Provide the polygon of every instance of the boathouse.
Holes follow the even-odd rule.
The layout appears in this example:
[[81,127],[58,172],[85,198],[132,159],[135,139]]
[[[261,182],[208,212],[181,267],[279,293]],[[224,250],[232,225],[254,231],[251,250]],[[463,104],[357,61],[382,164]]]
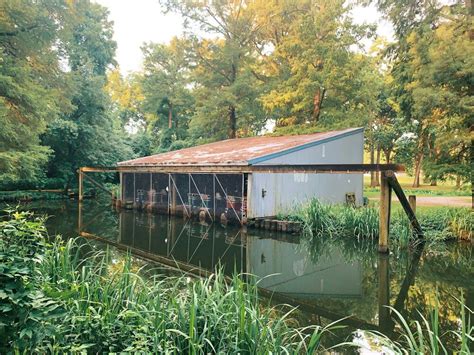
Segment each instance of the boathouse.
[[[363,164],[363,128],[353,128],[343,130],[294,136],[265,136],[231,139],[165,153],[158,154],[118,163],[121,186],[120,200],[123,205],[141,209],[190,217],[194,215],[211,220],[222,219],[244,223],[250,218],[277,216],[314,197],[328,203],[353,203],[359,205],[363,200],[363,174],[292,172],[291,165],[318,164]],[[277,173],[264,170],[275,165],[286,168],[285,172]]]

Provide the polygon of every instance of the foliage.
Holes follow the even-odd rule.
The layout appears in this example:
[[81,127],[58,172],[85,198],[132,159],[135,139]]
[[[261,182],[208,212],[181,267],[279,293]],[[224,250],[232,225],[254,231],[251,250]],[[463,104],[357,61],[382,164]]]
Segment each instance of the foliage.
[[[379,212],[377,207],[354,207],[343,205],[336,205],[324,204],[317,199],[311,199],[308,203],[301,205],[289,214],[279,214],[278,219],[300,220],[304,225],[304,229],[309,239],[323,239],[334,238],[341,239],[349,237],[358,241],[366,239],[374,240],[378,237],[379,225]],[[473,222],[471,211],[465,208],[447,208],[439,209],[424,210],[416,215],[422,227],[425,239],[430,245],[449,240],[468,240],[472,239]],[[404,212],[392,213],[390,231],[394,245],[401,248],[407,248],[418,242],[411,229],[409,221]]]
[[190,83],[190,68],[188,63],[189,59],[186,53],[188,47],[186,40],[182,40],[175,38],[167,45],[159,44],[147,44],[142,48],[144,55],[144,73],[142,81],[144,96],[143,108],[152,117],[148,123],[155,135],[161,131],[168,129],[172,136],[171,141],[161,144],[160,148],[164,149],[168,148],[172,141],[182,139],[186,137],[189,119],[193,115],[194,103],[194,99],[187,85]]
[[[436,296],[435,305],[429,309],[429,315],[427,317],[420,313],[418,315],[420,319],[410,322],[398,311],[390,306],[390,309],[395,315],[399,329],[398,340],[394,340],[386,335],[379,332],[369,331],[357,331],[354,345],[364,347],[364,343],[368,342],[373,345],[371,349],[375,348],[386,353],[391,352],[399,354],[448,354],[443,340],[448,334],[441,333],[439,318],[440,307]],[[452,331],[457,339],[457,349],[452,351],[459,354],[470,354],[472,349],[471,345],[474,340],[474,327],[471,322],[473,310],[469,309],[462,298],[458,301],[460,310],[459,315],[460,324],[459,329]]]
[[40,276],[37,271],[40,266],[44,261],[44,256],[47,246],[45,242],[46,231],[44,225],[44,220],[40,218],[34,218],[27,212],[16,212],[10,211],[9,220],[0,222],[0,302],[0,352],[5,353],[10,352],[10,344],[14,342],[17,349],[23,352],[30,351],[44,339],[54,335],[54,328],[52,324],[65,314],[60,300],[54,299],[45,294],[41,286]]
[[283,2],[263,14],[269,21],[272,16],[281,16],[281,14],[291,14],[284,32],[277,38],[265,38],[275,47],[269,58],[269,69],[264,68],[264,72],[274,72],[270,79],[271,83],[269,92],[261,97],[264,107],[271,112],[277,113],[277,126],[283,126],[304,124],[310,122],[314,125],[329,127],[341,127],[349,125],[365,126],[365,117],[375,101],[376,92],[372,90],[374,75],[370,59],[351,50],[351,46],[357,46],[363,38],[371,35],[370,27],[355,24],[350,17],[351,5],[341,1],[300,1],[295,3]]
[[57,117],[60,111],[68,109],[69,104],[62,100],[61,91],[65,86],[60,74],[59,53],[61,49],[54,46],[61,36],[59,20],[62,20],[67,7],[64,1],[50,1],[41,6],[35,5],[33,1],[25,1],[5,0],[0,5],[0,149],[0,181],[14,183],[22,179],[34,180],[39,177],[51,153],[49,148],[40,144],[40,134],[44,132],[47,124]]
[[112,40],[112,25],[107,19],[107,11],[101,6],[82,1],[76,3],[75,9],[81,21],[73,24],[70,37],[66,47],[68,55],[68,62],[71,70],[68,75],[72,89],[71,101],[75,108],[70,113],[62,115],[51,123],[43,137],[43,143],[52,148],[54,155],[49,163],[48,176],[60,178],[63,182],[66,189],[75,181],[76,171],[80,166],[112,165],[119,160],[124,160],[131,155],[131,150],[125,142],[125,136],[121,129],[121,125],[111,114],[111,104],[109,98],[104,89],[106,82],[106,70],[109,65],[114,63],[115,44]]

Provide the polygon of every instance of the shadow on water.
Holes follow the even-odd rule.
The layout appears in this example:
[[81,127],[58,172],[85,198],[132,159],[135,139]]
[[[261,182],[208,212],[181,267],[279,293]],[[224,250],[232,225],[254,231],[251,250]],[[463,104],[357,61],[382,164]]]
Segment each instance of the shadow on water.
[[227,275],[231,275],[234,271],[256,275],[264,292],[276,302],[297,305],[302,322],[323,324],[344,317],[350,317],[344,322],[352,327],[377,329],[387,334],[393,333],[395,323],[387,305],[392,306],[409,319],[417,319],[420,312],[425,315],[438,293],[440,308],[440,327],[444,332],[458,328],[459,304],[456,299],[463,293],[467,306],[473,309],[474,293],[472,254],[472,245],[451,244],[437,251],[417,249],[409,253],[398,253],[387,256],[378,254],[374,241],[360,241],[347,238],[325,239],[283,234],[259,230],[248,230],[216,224],[203,224],[185,219],[125,210],[118,212],[98,201],[86,201],[80,210],[76,202],[66,201],[56,201],[29,205],[24,207],[50,216],[47,223],[50,234],[59,234],[70,237],[80,234],[115,246],[159,263],[202,274],[214,270],[219,264]]

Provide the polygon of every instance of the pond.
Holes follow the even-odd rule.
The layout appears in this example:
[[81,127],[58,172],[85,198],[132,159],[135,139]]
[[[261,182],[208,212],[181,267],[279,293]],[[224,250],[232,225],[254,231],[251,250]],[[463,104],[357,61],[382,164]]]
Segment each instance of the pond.
[[[302,322],[309,324],[326,324],[333,320],[349,317],[344,321],[350,328],[377,329],[389,335],[395,328],[388,304],[410,319],[418,318],[418,311],[427,315],[437,296],[440,304],[440,326],[443,332],[458,328],[460,308],[457,299],[464,297],[467,306],[474,310],[474,270],[472,259],[474,249],[472,244],[444,244],[435,249],[416,249],[410,252],[396,252],[386,256],[378,253],[375,241],[361,241],[345,238],[327,240],[260,230],[245,229],[217,224],[205,224],[185,219],[130,210],[117,211],[102,201],[87,200],[79,210],[77,201],[56,201],[31,203],[23,208],[49,215],[47,226],[50,234],[60,234],[66,237],[80,235],[123,250],[131,250],[134,254],[161,264],[202,275],[220,266],[228,276],[234,272],[254,274],[261,280],[259,284],[265,294],[272,298],[273,302],[290,304],[298,307],[298,314]],[[351,332],[336,336],[339,340]]]

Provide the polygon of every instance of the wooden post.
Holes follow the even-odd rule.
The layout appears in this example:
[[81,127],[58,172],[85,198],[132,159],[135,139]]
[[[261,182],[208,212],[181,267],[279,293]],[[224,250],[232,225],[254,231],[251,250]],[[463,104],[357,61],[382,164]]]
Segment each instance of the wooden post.
[[409,195],[409,203],[414,214],[416,214],[416,195]]
[[83,201],[83,174],[84,174],[81,167],[78,171],[79,173],[79,193],[78,197],[80,203],[81,202]]
[[82,231],[83,220],[82,213],[82,201],[79,201],[78,206],[78,235],[80,235]]
[[391,200],[391,189],[386,176],[385,172],[381,172],[380,201],[379,231],[379,252],[384,253],[388,253],[389,231],[390,220]]

